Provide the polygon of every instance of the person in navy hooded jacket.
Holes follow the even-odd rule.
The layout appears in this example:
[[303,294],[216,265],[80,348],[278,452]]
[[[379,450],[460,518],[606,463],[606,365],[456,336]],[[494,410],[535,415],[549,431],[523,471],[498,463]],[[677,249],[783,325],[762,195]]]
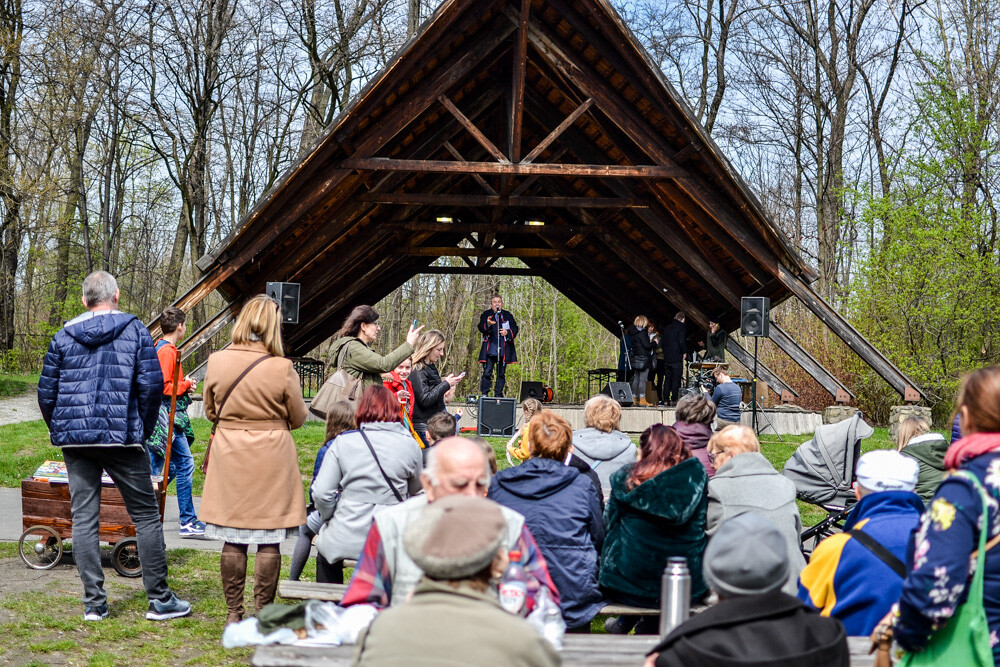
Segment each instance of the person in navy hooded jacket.
[[492,480],[487,498],[522,514],[543,556],[560,597],[560,608],[568,630],[588,632],[590,622],[603,606],[604,602],[598,586],[598,555],[605,539],[601,508],[592,481],[578,470],[565,464],[572,448],[572,430],[566,421],[551,411],[542,409],[528,424],[531,458],[519,465],[499,472]]
[[87,312],[71,320],[51,339],[38,386],[38,403],[48,427],[52,444],[63,449],[71,497],[73,554],[84,588],[85,621],[102,621],[109,613],[98,539],[102,471],[106,471],[117,486],[136,529],[143,581],[149,601],[146,619],[165,620],[190,614],[190,604],[177,598],[167,586],[167,566],[160,515],[150,476],[150,464],[144,444],[155,428],[163,392],[163,376],[149,331],[136,316],[117,311],[120,293],[114,276],[101,270],[84,278],[82,299]]

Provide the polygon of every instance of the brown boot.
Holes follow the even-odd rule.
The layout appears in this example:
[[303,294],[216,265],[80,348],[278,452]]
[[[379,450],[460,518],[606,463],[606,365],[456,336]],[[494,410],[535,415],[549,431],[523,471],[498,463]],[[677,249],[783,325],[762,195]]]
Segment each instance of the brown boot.
[[265,606],[273,602],[279,580],[281,565],[281,557],[280,552],[274,551],[258,552],[255,556],[254,589],[254,597],[255,607],[258,612]]
[[220,566],[223,589],[228,611],[226,626],[239,622],[243,619],[244,611],[243,603],[247,566],[247,553],[238,551],[224,551],[221,555]]

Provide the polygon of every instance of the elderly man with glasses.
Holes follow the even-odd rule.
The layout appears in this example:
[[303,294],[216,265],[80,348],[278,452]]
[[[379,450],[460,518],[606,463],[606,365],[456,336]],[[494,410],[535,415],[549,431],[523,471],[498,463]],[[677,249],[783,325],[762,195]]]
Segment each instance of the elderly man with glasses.
[[[403,602],[424,573],[405,551],[402,536],[407,526],[418,517],[425,506],[445,497],[459,495],[484,497],[490,485],[490,474],[486,455],[478,444],[461,437],[450,437],[442,440],[428,452],[427,465],[420,476],[425,493],[383,510],[375,516],[352,579],[341,604],[346,607],[355,604],[371,604],[383,608]],[[507,526],[503,544],[508,551],[520,551],[522,564],[527,575],[527,607],[532,609],[541,587],[548,589],[551,599],[558,604],[559,595],[533,537],[525,525],[523,516],[506,508],[501,508]]]

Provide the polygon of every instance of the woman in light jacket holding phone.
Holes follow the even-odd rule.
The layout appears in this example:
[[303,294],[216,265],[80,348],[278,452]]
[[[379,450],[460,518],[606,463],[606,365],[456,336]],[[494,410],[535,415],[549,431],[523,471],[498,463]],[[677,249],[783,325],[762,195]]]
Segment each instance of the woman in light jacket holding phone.
[[415,430],[423,437],[427,429],[427,420],[435,414],[446,411],[445,394],[465,377],[465,372],[458,375],[449,374],[442,379],[435,365],[444,354],[445,338],[441,331],[434,329],[421,333],[415,345],[412,357],[413,369],[410,378],[414,395],[413,424]]

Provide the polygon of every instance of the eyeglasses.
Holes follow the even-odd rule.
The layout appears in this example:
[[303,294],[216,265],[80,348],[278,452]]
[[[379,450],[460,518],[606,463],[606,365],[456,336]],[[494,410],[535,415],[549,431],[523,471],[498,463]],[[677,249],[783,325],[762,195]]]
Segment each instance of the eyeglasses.
[[720,450],[720,452],[716,452],[709,450],[708,453],[708,458],[710,463],[714,463],[716,459],[716,457],[722,453]]

